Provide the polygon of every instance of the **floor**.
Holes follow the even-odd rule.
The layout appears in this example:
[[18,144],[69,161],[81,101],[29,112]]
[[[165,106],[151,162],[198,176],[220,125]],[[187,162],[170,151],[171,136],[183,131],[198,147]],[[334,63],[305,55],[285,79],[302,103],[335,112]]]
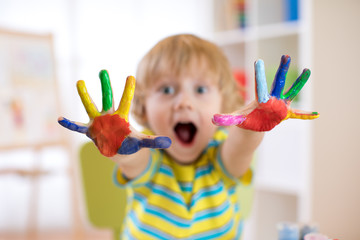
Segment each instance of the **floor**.
[[61,232],[37,233],[30,233],[26,234],[26,233],[21,234],[17,233],[0,233],[0,240],[99,240],[97,239],[106,240],[112,240],[112,233],[111,231],[103,230],[92,230],[85,233],[81,233]]

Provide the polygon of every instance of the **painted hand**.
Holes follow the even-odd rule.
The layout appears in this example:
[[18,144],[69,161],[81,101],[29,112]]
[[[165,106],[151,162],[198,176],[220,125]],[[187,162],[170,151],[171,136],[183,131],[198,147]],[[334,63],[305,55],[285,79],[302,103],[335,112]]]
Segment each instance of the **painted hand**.
[[131,76],[127,78],[124,90],[118,109],[114,111],[113,100],[113,95],[110,81],[108,73],[106,70],[102,70],[99,74],[102,88],[102,105],[103,109],[100,113],[86,90],[85,82],[81,80],[77,82],[77,89],[80,97],[90,119],[88,124],[74,122],[62,117],[58,119],[59,124],[70,130],[85,134],[93,141],[103,155],[109,157],[113,156],[116,154],[132,154],[144,147],[147,148],[167,148],[171,145],[171,141],[168,137],[158,136],[149,136],[138,132],[132,128],[128,121],[128,117],[131,103],[134,94],[135,86],[135,78]]
[[280,65],[276,74],[274,80],[270,94],[268,93],[264,67],[264,63],[261,59],[255,62],[256,100],[244,108],[231,114],[215,114],[212,120],[215,125],[222,126],[227,126],[236,125],[241,128],[256,131],[268,131],[272,129],[282,121],[290,118],[299,119],[314,119],[320,116],[317,112],[308,112],[292,109],[290,106],[291,101],[295,98],[307,81],[310,75],[310,69],[304,69],[302,73],[284,95],[283,93],[287,72],[291,61],[290,57],[284,55],[281,59]]

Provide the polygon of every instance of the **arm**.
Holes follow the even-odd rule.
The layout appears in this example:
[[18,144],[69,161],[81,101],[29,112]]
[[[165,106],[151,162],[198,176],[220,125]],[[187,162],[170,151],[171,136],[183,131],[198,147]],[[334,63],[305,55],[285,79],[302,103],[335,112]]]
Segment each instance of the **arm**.
[[88,124],[74,122],[62,117],[58,119],[59,124],[70,130],[85,134],[93,141],[102,154],[117,163],[119,167],[126,176],[131,179],[136,177],[143,172],[147,165],[149,160],[149,156],[150,152],[148,148],[166,148],[171,145],[171,141],[168,137],[156,136],[149,136],[138,132],[129,124],[128,117],[129,111],[135,88],[135,78],[131,76],[127,78],[123,94],[118,108],[115,110],[113,104],[113,98],[110,80],[106,70],[101,70],[99,76],[101,81],[103,101],[102,102],[103,108],[100,113],[93,102],[87,91],[84,81],[77,81],[77,89],[90,120]]
[[222,157],[225,167],[233,176],[238,177],[243,175],[249,167],[253,153],[260,143],[264,135],[264,131],[269,131],[281,122],[289,118],[300,119],[314,119],[320,116],[317,112],[305,112],[293,109],[289,106],[291,102],[304,86],[310,75],[310,70],[305,69],[287,92],[283,94],[286,76],[291,60],[289,56],[282,56],[281,62],[275,77],[270,94],[268,94],[263,60],[259,60],[255,62],[255,67],[256,99],[244,108],[231,114],[216,114],[213,118],[213,123],[220,126],[230,126],[228,139],[224,143],[221,152]]

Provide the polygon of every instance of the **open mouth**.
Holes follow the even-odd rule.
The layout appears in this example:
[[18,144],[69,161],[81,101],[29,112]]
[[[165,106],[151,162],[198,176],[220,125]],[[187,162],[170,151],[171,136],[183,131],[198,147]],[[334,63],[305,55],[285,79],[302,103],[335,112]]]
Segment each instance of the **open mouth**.
[[192,123],[179,123],[175,126],[174,130],[178,139],[179,139],[181,143],[186,144],[191,144],[193,141],[196,135],[197,130],[196,126]]

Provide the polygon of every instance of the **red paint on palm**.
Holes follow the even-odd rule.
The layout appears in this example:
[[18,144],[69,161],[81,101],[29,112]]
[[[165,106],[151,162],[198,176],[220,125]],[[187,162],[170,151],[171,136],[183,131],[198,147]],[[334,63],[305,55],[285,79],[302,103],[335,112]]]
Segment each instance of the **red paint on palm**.
[[105,156],[110,157],[115,155],[120,147],[125,138],[131,133],[130,126],[127,121],[116,114],[113,115],[107,114],[106,115],[95,117],[92,124],[89,128],[89,134],[90,138],[94,141],[100,152]]
[[265,103],[260,103],[259,106],[246,116],[246,120],[237,126],[245,129],[257,131],[269,131],[281,122],[287,115],[288,108],[285,102],[274,97],[272,97]]

